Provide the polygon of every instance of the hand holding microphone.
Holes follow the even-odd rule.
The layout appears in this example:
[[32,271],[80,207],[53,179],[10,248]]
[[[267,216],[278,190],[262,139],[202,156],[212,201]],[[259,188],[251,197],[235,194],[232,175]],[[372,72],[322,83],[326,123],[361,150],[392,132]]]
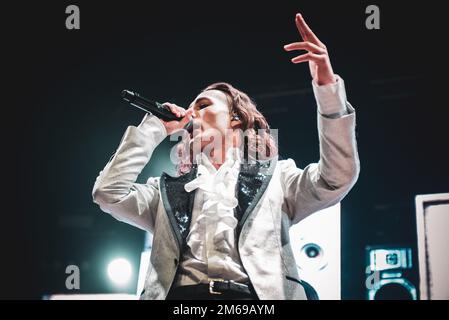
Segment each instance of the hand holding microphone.
[[166,102],[167,103],[161,104],[165,106],[176,116],[181,120],[175,120],[167,121],[159,118],[164,125],[166,129],[168,135],[169,135],[179,130],[184,129],[189,130],[188,128],[191,124],[193,109],[185,110],[184,108],[180,107],[175,104]]
[[122,90],[122,98],[133,106],[148,113],[153,114],[159,118],[164,125],[169,135],[183,128],[187,130],[192,126],[192,118],[193,110],[187,110],[174,104],[167,102],[163,104],[153,101],[142,96],[135,92],[127,90]]

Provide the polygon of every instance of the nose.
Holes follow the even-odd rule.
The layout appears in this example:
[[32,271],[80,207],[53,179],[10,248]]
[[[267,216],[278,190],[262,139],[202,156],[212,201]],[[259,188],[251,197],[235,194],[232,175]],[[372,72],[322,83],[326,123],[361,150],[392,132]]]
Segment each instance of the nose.
[[194,120],[195,118],[197,123],[201,118],[201,114],[199,109],[192,107],[191,107],[187,109],[186,114],[187,115],[191,115]]
[[194,108],[195,107],[192,107],[187,110],[190,111],[192,115],[193,118],[199,118],[200,116],[199,110]]

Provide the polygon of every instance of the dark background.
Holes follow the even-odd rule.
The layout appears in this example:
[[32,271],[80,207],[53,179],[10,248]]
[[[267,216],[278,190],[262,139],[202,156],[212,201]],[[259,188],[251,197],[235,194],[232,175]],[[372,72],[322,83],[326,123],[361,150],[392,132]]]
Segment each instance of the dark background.
[[[237,2],[107,1],[58,1],[7,5],[2,9],[4,98],[3,131],[3,204],[1,230],[2,252],[0,298],[40,298],[44,294],[65,292],[65,267],[70,264],[81,266],[81,293],[112,292],[104,271],[107,261],[115,255],[126,256],[137,266],[144,239],[143,232],[114,220],[92,203],[91,192],[96,177],[116,148],[127,126],[138,124],[144,114],[123,104],[119,95],[123,88],[133,89],[161,102],[170,101],[185,107],[208,83],[219,81],[230,82],[254,98],[273,128],[279,128],[280,151],[283,156],[293,158],[300,168],[318,159],[315,101],[312,95],[308,65],[292,65],[290,59],[294,54],[284,52],[283,45],[299,39],[294,22],[295,12],[301,12],[317,35],[328,47],[334,69],[345,81],[348,98],[357,110],[357,137],[361,163],[361,173],[357,184],[342,204],[342,298],[347,299],[365,299],[365,246],[394,244],[412,247],[416,255],[416,230],[414,218],[414,197],[418,194],[448,192],[449,186],[448,127],[446,66],[446,13],[436,1],[314,1]],[[156,151],[152,162],[140,177],[141,181],[170,168],[167,159],[168,141]],[[79,5],[81,13],[81,30],[65,29],[65,7],[70,4]],[[381,30],[365,29],[365,8],[370,4],[379,5],[381,14]],[[410,277],[417,284],[416,263]]]

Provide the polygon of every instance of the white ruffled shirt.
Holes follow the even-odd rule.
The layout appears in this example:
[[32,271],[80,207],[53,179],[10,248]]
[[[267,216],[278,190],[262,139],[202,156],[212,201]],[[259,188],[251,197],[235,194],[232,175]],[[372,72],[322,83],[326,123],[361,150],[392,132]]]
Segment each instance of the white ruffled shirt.
[[[240,158],[237,149],[229,149],[225,163],[217,171],[205,155],[201,153],[197,158],[198,168],[198,176],[185,186],[189,193],[197,188],[194,204],[191,227],[187,240],[188,248],[184,254],[180,267],[180,272],[175,285],[189,285],[208,282],[208,278],[220,278],[243,283],[248,281],[248,277],[243,268],[235,243],[235,227],[238,221],[234,218],[233,209],[237,204],[235,196],[235,189],[239,171]],[[312,80],[312,86],[319,113],[328,118],[336,118],[348,113],[344,81],[336,74],[336,83],[319,86]]]
[[185,189],[188,193],[196,190],[190,231],[187,237],[187,249],[182,259],[176,285],[191,285],[201,283],[208,283],[209,279],[225,279],[243,283],[247,281],[248,277],[243,268],[236,245],[235,228],[238,222],[234,215],[234,209],[238,204],[235,194],[235,190],[239,172],[241,160],[239,150],[231,147],[227,152],[225,161],[217,170],[212,164],[206,155],[202,153],[197,156],[198,171],[195,179],[185,185]]

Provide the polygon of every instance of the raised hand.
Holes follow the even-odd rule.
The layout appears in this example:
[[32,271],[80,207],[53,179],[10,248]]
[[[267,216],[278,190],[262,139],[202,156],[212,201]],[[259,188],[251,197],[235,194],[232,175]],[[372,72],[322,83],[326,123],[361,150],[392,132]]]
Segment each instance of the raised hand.
[[336,82],[336,79],[330,61],[326,46],[320,41],[307,24],[301,14],[298,13],[295,18],[296,25],[303,42],[296,42],[285,45],[284,48],[286,51],[303,50],[308,51],[308,52],[295,57],[291,61],[296,64],[304,62],[308,62],[309,64],[310,72],[313,79],[318,85],[324,85]]

